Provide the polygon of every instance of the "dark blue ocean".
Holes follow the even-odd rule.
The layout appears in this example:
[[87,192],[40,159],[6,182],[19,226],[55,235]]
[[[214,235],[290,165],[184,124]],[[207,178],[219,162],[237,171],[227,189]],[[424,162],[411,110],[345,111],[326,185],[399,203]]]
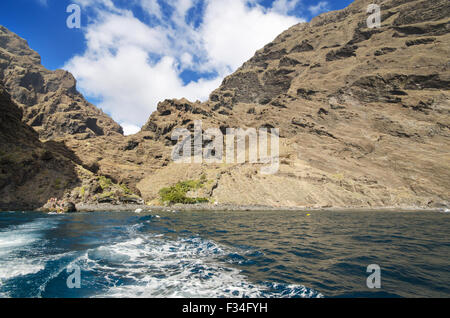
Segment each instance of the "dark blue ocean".
[[[450,297],[450,214],[425,212],[409,213],[383,212],[311,212],[309,216],[304,212],[161,212],[145,214],[127,213],[91,213],[64,215],[49,215],[40,213],[6,212],[0,214],[0,297],[287,297]],[[367,288],[367,266],[374,263],[380,266],[381,289]],[[80,283],[80,288],[69,288],[68,281]]]

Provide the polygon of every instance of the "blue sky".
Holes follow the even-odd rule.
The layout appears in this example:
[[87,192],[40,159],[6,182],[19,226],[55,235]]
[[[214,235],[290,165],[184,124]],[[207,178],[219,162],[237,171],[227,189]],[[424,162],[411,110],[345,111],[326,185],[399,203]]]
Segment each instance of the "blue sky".
[[[155,109],[158,101],[168,98],[206,99],[211,91],[219,86],[223,78],[232,72],[263,46],[288,27],[302,21],[308,21],[321,12],[341,9],[351,4],[350,0],[155,0],[3,0],[0,3],[0,23],[27,40],[30,46],[41,55],[44,66],[50,69],[64,68],[72,72],[78,81],[78,89],[92,102],[100,107],[124,127],[127,133],[135,133]],[[73,3],[81,6],[81,29],[70,29],[66,26],[67,6]]]

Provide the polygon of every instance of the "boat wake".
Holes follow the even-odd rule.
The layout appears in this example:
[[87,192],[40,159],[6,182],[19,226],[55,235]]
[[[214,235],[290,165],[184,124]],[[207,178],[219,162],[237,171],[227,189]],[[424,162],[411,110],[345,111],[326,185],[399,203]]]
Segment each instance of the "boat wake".
[[166,297],[173,298],[194,297],[198,298],[209,297],[215,298],[220,297],[252,298],[257,297],[321,297],[322,295],[303,286],[297,285],[286,286],[275,284],[252,284],[236,269],[222,265],[217,259],[229,254],[224,248],[210,241],[206,241],[199,238],[184,238],[173,241],[156,236],[152,237],[141,236],[125,242],[89,251],[84,258],[77,262],[84,271],[97,273],[97,277],[107,279],[107,286],[97,297],[118,297],[122,298],[135,297]]
[[[245,255],[245,251],[241,251],[222,246],[210,240],[206,240],[199,237],[167,237],[163,234],[145,232],[146,226],[159,218],[151,217],[140,223],[121,227],[125,235],[120,236],[120,241],[76,251],[57,249],[50,250],[44,232],[56,228],[59,218],[39,219],[22,225],[9,227],[0,232],[0,297],[54,297],[55,293],[70,297],[115,297],[126,298],[143,297],[147,298],[158,297],[168,297],[172,298],[191,297],[201,298],[208,297],[258,298],[263,297],[323,297],[320,293],[300,285],[285,285],[266,282],[252,283],[239,270],[231,266],[238,255]],[[81,269],[81,290],[68,290],[66,283],[68,275],[66,268],[75,266]]]
[[42,270],[45,266],[44,262],[40,259],[23,255],[42,245],[42,234],[43,230],[48,229],[55,226],[56,220],[39,219],[34,221],[20,225],[8,227],[0,232],[0,258],[1,262],[0,271],[0,287],[5,280],[7,280],[19,276],[36,273]]

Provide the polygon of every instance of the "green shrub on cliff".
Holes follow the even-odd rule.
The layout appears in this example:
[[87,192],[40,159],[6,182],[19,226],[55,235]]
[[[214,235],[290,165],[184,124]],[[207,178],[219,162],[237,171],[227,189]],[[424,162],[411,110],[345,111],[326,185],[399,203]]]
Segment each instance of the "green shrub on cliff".
[[110,188],[113,185],[112,180],[103,176],[100,176],[98,179],[100,187],[101,187],[103,191]]
[[187,197],[187,193],[192,190],[196,190],[202,188],[204,181],[202,180],[190,180],[186,181],[180,182],[175,185],[170,187],[162,188],[159,192],[162,203],[175,204],[190,204],[205,203],[209,200],[205,198],[193,198]]
[[114,193],[112,192],[106,192],[102,193],[99,197],[101,199],[109,198],[113,198],[114,197]]
[[125,194],[131,195],[134,193],[124,184],[120,184],[120,187]]
[[85,197],[86,190],[84,186],[82,186],[80,190],[80,196],[83,200]]

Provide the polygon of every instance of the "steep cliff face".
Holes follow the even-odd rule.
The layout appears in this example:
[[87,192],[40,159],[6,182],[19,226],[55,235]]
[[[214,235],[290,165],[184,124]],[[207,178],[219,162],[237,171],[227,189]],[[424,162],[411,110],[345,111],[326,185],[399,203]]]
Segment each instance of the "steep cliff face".
[[45,204],[50,197],[62,197],[65,191],[79,182],[78,176],[76,172],[76,163],[62,155],[57,149],[64,149],[63,145],[50,142],[45,144],[39,141],[38,134],[31,128],[22,122],[22,110],[13,103],[10,96],[0,83],[0,205],[0,209],[36,209]]
[[[61,123],[55,119],[34,127],[43,136],[55,136],[55,140],[62,141],[79,159],[81,164],[91,172],[107,176],[141,194],[147,202],[158,197],[159,190],[183,180],[207,178],[208,182],[200,195],[220,203],[246,205],[250,204],[292,207],[440,207],[449,205],[450,173],[450,109],[449,34],[450,6],[446,0],[395,0],[375,1],[381,6],[382,26],[372,29],[367,27],[367,6],[374,1],[357,0],[346,9],[321,15],[310,22],[293,26],[259,51],[212,93],[208,101],[192,103],[184,99],[162,101],[139,134],[125,137],[115,133],[96,134],[91,128],[79,133],[65,128],[64,120],[73,120],[62,110],[59,114],[66,116]],[[280,167],[275,175],[261,175],[261,164],[175,164],[171,158],[173,130],[177,128],[193,129],[195,120],[202,120],[203,129],[214,127],[224,131],[228,128],[250,128],[271,127],[280,128]],[[1,75],[23,103],[24,112],[36,108],[42,110],[45,118],[57,118],[46,107],[46,100],[38,100],[35,106],[26,107],[27,98],[21,99],[22,86],[17,84],[37,65],[38,56],[28,51],[28,56],[19,58],[29,61],[23,72],[3,65],[0,69],[13,71]],[[51,76],[57,76],[58,91],[70,97],[71,85],[64,84],[70,75],[55,71],[35,83],[50,83]],[[78,122],[87,125],[84,108],[67,114],[83,114]],[[0,63],[6,54],[12,54],[11,60],[20,59],[14,54],[0,49]],[[37,97],[54,96],[48,92]]]
[[[266,46],[234,73],[225,79],[220,87],[211,94],[209,101],[203,104],[184,103],[182,108],[177,101],[164,101],[142,129],[164,134],[181,125],[175,119],[190,113],[199,118],[216,118],[224,122],[234,123],[241,118],[241,125],[253,121],[271,121],[284,129],[287,136],[296,133],[297,127],[319,125],[318,120],[303,117],[310,103],[320,106],[321,120],[331,111],[347,117],[352,116],[341,104],[352,101],[361,106],[373,103],[383,104],[388,108],[398,104],[407,109],[420,110],[419,103],[425,103],[423,94],[431,94],[442,108],[448,101],[446,93],[449,86],[448,57],[449,49],[448,42],[450,6],[447,1],[378,1],[382,15],[382,27],[371,29],[366,26],[367,6],[374,1],[358,0],[344,10],[322,14],[310,23],[299,24],[286,31]],[[301,103],[300,113],[287,106]],[[407,112],[399,112],[399,115],[412,115]],[[431,123],[437,118],[430,118]]]
[[151,197],[157,195],[152,186],[165,176],[172,182],[177,179],[197,177],[206,172],[218,182],[211,196],[219,202],[270,205],[363,207],[372,206],[436,206],[448,204],[450,184],[450,115],[449,28],[450,6],[448,1],[378,1],[382,15],[382,27],[367,28],[367,6],[374,1],[358,0],[344,10],[323,14],[312,21],[294,26],[258,52],[235,73],[227,77],[206,103],[198,104],[176,101],[164,101],[142,129],[155,134],[155,138],[167,141],[174,128],[183,127],[190,129],[195,119],[201,119],[206,126],[224,127],[280,127],[281,141],[281,170],[273,176],[260,176],[254,165],[239,165],[224,167],[206,165],[190,166],[189,170],[180,165],[170,165],[153,176],[147,176],[138,186],[143,193]]
[[104,113],[86,101],[76,89],[76,82],[74,78],[69,72],[61,70],[49,71],[42,66],[40,56],[34,51],[29,48],[26,41],[0,25],[0,79],[16,104],[20,106],[24,113],[24,121],[38,132],[41,138],[47,139],[70,134],[82,139],[105,135],[122,134],[122,128]]
[[94,168],[85,164],[77,155],[62,142],[53,140],[44,142],[40,140],[37,132],[32,128],[22,121],[23,117],[23,112],[12,100],[9,94],[0,81],[0,210],[34,210],[44,207],[49,200],[54,198],[61,202],[60,207],[68,207],[75,203],[120,202],[126,203],[133,202],[140,202],[140,198],[124,185],[119,185],[103,175],[92,172]]

